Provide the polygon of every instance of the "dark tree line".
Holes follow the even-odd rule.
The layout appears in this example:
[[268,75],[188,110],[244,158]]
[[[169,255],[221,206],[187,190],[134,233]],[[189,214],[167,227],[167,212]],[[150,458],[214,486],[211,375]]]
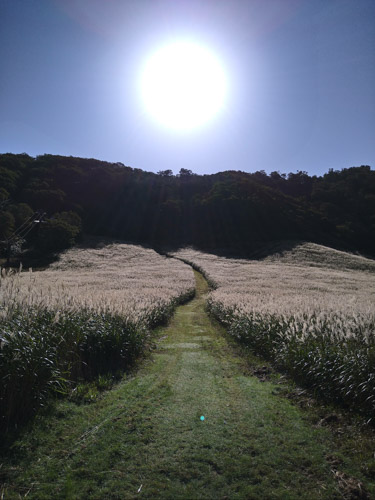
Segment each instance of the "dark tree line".
[[261,242],[273,240],[300,239],[318,242],[375,255],[375,172],[368,166],[353,167],[337,171],[331,170],[321,177],[310,176],[305,172],[282,174],[275,171],[268,175],[263,171],[248,173],[233,170],[210,175],[197,175],[184,168],[175,177],[169,169],[156,174],[128,167],[120,163],[110,163],[91,159],[46,155],[34,158],[24,154],[1,154],[0,159],[0,241],[8,238],[16,228],[36,210],[41,209],[48,214],[45,222],[31,239],[31,243],[44,252],[54,251],[71,245],[82,230],[87,233],[118,238],[151,245],[173,245],[192,244],[205,249],[224,248],[247,252]]

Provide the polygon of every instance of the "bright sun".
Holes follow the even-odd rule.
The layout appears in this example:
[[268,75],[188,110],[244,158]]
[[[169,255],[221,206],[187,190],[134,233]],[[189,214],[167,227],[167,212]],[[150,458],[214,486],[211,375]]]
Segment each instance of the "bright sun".
[[187,42],[176,42],[160,49],[147,62],[142,75],[142,96],[147,109],[155,119],[170,128],[183,130],[191,129],[203,124],[212,118],[222,107],[226,91],[226,80],[224,72],[218,60],[210,51],[199,45]]

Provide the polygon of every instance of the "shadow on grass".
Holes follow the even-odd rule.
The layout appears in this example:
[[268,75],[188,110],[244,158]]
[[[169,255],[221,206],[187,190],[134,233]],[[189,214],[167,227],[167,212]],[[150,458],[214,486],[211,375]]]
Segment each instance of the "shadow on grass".
[[222,257],[237,259],[261,260],[269,256],[283,253],[292,250],[297,246],[304,242],[300,240],[287,240],[283,241],[267,241],[269,242],[260,241],[254,242],[246,246],[236,247],[230,247],[214,248],[205,246],[193,245],[174,245],[156,246],[154,247],[157,252],[163,254],[171,254],[186,246],[193,248],[198,251],[207,253]]

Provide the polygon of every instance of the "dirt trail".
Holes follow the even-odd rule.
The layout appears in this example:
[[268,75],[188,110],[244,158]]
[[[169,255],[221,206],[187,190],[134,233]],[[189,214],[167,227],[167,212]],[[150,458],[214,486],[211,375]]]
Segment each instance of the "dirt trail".
[[57,417],[43,433],[41,440],[24,462],[10,492],[28,492],[28,498],[182,498],[186,499],[207,498],[255,498],[340,498],[329,465],[326,460],[325,430],[311,428],[304,420],[299,410],[277,395],[277,385],[244,374],[242,360],[234,354],[219,326],[211,321],[203,308],[208,286],[202,276],[196,272],[197,294],[192,301],[178,308],[169,325],[158,330],[157,347],[151,357],[133,377],[121,383],[95,403],[75,409],[68,405],[62,418]]

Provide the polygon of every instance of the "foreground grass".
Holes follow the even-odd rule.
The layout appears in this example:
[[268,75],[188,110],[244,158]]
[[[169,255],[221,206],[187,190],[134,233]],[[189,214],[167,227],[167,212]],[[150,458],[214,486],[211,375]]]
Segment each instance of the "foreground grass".
[[[244,360],[236,355],[224,336],[218,334],[218,326],[212,323],[204,311],[205,281],[197,274],[197,296],[189,304],[179,307],[169,326],[158,330],[160,338],[153,354],[136,374],[129,377],[91,404],[79,405],[66,401],[58,404],[52,415],[40,417],[11,445],[7,447],[1,459],[0,475],[3,484],[1,494],[5,498],[75,498],[112,499],[137,498],[342,498],[351,494],[339,489],[337,462],[347,475],[339,472],[341,479],[360,472],[355,462],[341,455],[328,429],[310,425],[304,412],[279,394],[280,385],[249,376],[244,369]],[[374,484],[367,480],[367,488],[375,494]]]

